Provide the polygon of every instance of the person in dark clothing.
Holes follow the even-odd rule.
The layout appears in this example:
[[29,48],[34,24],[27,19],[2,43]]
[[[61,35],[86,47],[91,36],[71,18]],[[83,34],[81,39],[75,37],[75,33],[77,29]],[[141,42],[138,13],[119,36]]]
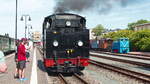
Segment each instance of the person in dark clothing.
[[14,57],[16,64],[16,66],[14,78],[19,78],[19,74],[18,63],[18,57],[17,53],[18,51],[18,47],[20,43],[19,39],[16,43],[16,48],[15,59]]

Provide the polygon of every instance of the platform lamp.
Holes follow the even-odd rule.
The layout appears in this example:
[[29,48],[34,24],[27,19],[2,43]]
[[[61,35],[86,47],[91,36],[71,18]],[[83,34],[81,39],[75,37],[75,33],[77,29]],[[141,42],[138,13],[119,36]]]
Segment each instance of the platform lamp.
[[[27,25],[27,21],[32,21],[31,20],[31,17],[28,15],[22,15],[21,20],[21,21],[25,21],[25,37],[26,39],[26,35]],[[28,17],[28,20],[27,19]]]
[[28,40],[29,38],[29,34],[31,37],[30,32],[29,30],[32,29],[32,25],[28,25]]

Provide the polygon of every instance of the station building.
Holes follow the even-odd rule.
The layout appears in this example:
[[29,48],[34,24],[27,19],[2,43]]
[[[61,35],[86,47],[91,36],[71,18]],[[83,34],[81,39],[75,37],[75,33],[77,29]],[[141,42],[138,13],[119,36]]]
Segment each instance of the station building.
[[150,23],[144,23],[146,24],[142,24],[135,26],[134,31],[144,30],[149,29],[150,31]]
[[41,42],[41,33],[37,31],[32,33],[32,38],[33,42]]

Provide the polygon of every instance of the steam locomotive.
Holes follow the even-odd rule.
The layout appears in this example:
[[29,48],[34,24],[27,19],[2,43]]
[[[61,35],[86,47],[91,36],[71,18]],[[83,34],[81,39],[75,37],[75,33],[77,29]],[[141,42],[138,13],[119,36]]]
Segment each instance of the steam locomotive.
[[90,30],[86,29],[86,19],[83,17],[79,15],[68,13],[57,13],[59,14],[55,14],[45,17],[43,24],[43,47],[44,65],[49,72],[60,72],[67,73],[74,72],[78,72],[82,70],[84,70],[85,66],[88,66],[89,62],[89,31]]

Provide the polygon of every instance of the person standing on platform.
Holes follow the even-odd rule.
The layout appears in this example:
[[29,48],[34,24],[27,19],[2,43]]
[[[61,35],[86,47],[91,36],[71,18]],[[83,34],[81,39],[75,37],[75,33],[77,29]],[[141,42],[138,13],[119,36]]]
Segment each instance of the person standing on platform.
[[28,44],[29,42],[30,52],[33,48],[33,43],[29,38],[29,41]]
[[15,57],[16,67],[15,71],[14,78],[19,78],[19,74],[18,63],[18,54],[17,56],[18,50],[18,46],[20,45],[20,41],[18,40],[16,43],[16,50]]
[[25,45],[26,51],[25,49],[27,60],[27,62],[29,62],[30,52],[29,42],[27,41],[26,41]]
[[26,50],[25,46],[26,40],[27,39],[23,38],[22,37],[20,45],[18,47],[18,54],[17,52],[18,58],[18,63],[19,75],[19,79],[22,80],[26,80],[25,75],[26,59],[27,61],[26,56],[25,48]]
[[0,49],[0,73],[3,73],[7,71],[7,64],[6,66],[4,54]]

